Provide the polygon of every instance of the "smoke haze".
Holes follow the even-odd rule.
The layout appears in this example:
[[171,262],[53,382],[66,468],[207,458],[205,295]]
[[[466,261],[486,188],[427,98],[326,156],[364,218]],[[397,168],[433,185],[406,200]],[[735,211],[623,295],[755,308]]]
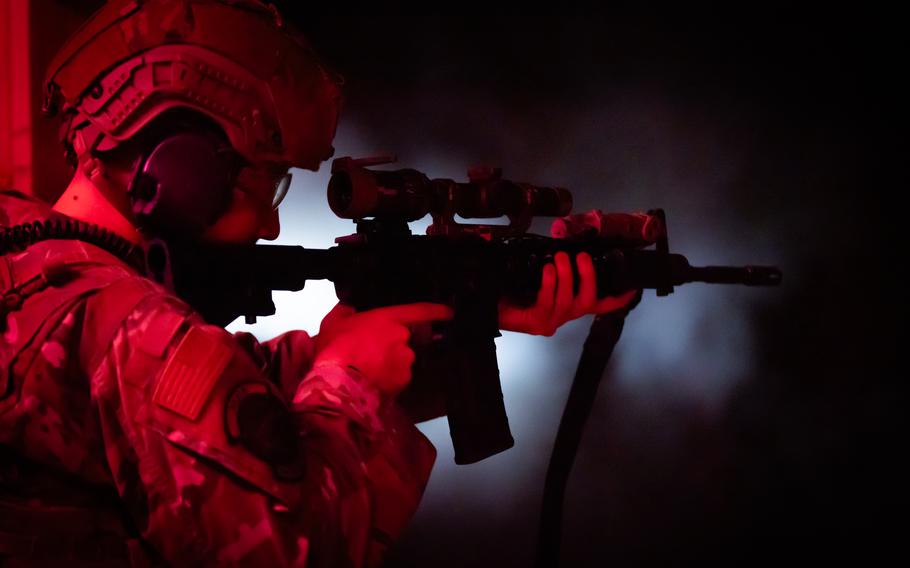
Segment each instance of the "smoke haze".
[[[878,378],[889,372],[898,311],[887,303],[890,275],[880,264],[894,229],[874,222],[881,199],[861,176],[872,115],[866,96],[872,70],[858,64],[860,37],[839,32],[862,24],[838,20],[831,28],[742,14],[722,24],[616,19],[601,13],[548,9],[517,14],[492,8],[473,17],[451,10],[413,12],[404,17],[369,8],[351,15],[327,7],[288,8],[321,53],[346,76],[347,107],[336,139],[337,157],[397,153],[400,167],[414,167],[432,176],[465,180],[467,166],[481,162],[502,167],[505,178],[570,188],[578,210],[640,211],[660,206],[667,211],[671,250],[686,255],[693,264],[776,264],[785,272],[780,290],[689,285],[662,299],[649,292],[631,315],[603,383],[571,477],[566,507],[564,562],[571,566],[600,566],[616,560],[694,560],[716,552],[718,543],[772,553],[787,545],[801,554],[836,555],[839,542],[886,539],[861,519],[880,516],[890,490],[884,480],[864,473],[884,459],[882,435],[897,418],[890,384]],[[497,343],[506,404],[516,442],[514,449],[475,465],[455,467],[444,419],[421,425],[440,453],[420,511],[390,561],[391,566],[528,566],[532,562],[543,479],[555,433],[590,319],[584,318],[545,338],[506,333]],[[324,198],[328,167],[317,174],[300,172],[282,213],[282,242],[325,248],[355,226],[331,215]],[[312,283],[302,293],[277,297],[279,314],[251,329],[264,338],[295,327],[313,331],[335,300],[329,285]],[[864,46],[887,52],[887,33]],[[538,221],[534,232],[547,234],[549,221]]]

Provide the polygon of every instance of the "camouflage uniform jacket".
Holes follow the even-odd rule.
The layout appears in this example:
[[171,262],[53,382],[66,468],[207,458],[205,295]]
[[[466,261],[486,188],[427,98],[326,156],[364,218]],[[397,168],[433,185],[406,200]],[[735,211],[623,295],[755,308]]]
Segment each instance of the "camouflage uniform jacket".
[[[352,369],[328,366],[311,369],[313,342],[304,332],[290,332],[262,344],[248,334],[232,334],[206,323],[187,305],[109,253],[79,240],[46,240],[0,258],[0,279],[4,301],[0,318],[0,556],[130,564],[149,562],[177,565],[354,566],[378,564],[387,545],[399,535],[419,503],[436,451],[394,404],[384,399]],[[0,192],[0,226],[9,227],[48,216],[47,206],[16,192]],[[63,279],[50,277],[61,264],[69,270]]]

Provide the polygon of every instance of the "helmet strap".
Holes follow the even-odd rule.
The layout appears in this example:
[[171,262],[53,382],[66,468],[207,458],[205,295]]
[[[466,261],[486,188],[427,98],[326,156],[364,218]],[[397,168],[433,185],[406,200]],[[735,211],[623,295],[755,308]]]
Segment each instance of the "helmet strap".
[[108,200],[115,199],[119,193],[122,193],[123,189],[115,186],[108,176],[103,162],[94,155],[94,146],[97,146],[97,142],[100,138],[96,137],[95,144],[90,145],[86,143],[85,128],[76,133],[73,142],[73,148],[77,156],[77,167],[102,193]]

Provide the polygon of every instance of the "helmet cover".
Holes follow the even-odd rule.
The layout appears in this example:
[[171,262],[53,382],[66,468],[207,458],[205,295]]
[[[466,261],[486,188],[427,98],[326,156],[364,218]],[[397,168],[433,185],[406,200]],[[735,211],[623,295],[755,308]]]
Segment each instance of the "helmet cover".
[[284,166],[317,170],[322,161],[329,158],[341,103],[340,80],[328,71],[303,37],[283,22],[275,7],[254,0],[110,0],[73,35],[51,63],[46,80],[45,112],[63,111],[62,139],[72,159],[86,152],[110,150],[136,135],[143,127],[170,109],[183,108],[198,112],[212,119],[225,133],[234,149],[251,164],[270,162]]

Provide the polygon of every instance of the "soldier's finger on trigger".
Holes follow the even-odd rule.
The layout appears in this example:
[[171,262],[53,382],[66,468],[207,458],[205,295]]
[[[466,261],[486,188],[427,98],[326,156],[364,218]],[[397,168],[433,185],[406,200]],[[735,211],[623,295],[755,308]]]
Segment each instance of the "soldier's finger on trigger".
[[416,355],[413,349],[407,347],[401,351],[401,359],[404,366],[410,368],[413,364],[416,358]]
[[406,345],[410,338],[411,334],[411,330],[407,327],[400,324],[394,323],[389,327],[388,339],[395,344],[402,344]]
[[415,352],[412,349],[406,348],[399,352],[399,356],[398,363],[401,367],[406,378],[403,386],[406,386],[410,379],[413,365],[416,358]]
[[388,361],[388,380],[392,385],[392,390],[401,390],[410,382],[412,373],[411,368],[416,357],[414,351],[406,347],[391,350]]

